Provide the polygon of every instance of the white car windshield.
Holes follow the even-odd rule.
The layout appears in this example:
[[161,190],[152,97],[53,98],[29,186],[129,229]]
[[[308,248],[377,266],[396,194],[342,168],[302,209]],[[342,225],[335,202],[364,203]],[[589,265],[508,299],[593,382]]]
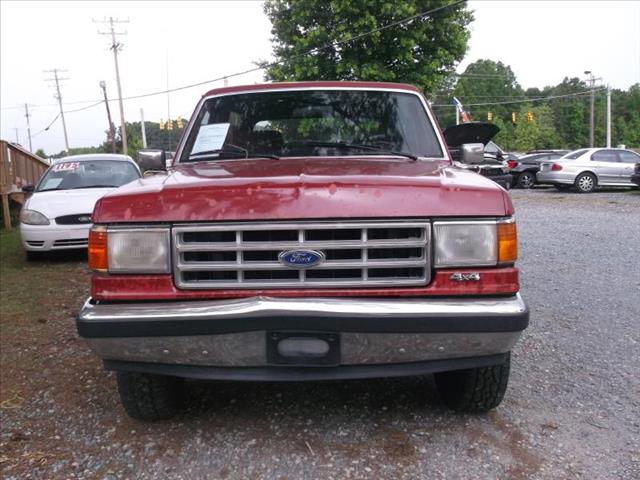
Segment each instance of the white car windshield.
[[266,156],[271,158],[307,156],[354,156],[396,154],[411,157],[442,157],[443,153],[424,106],[417,95],[390,91],[348,90],[304,90],[257,92],[214,97],[206,101],[198,114],[179,161],[186,162]]
[[44,191],[89,188],[96,188],[119,187],[140,177],[138,170],[130,163],[122,161],[108,160],[82,161],[75,161],[71,160],[57,163],[52,166],[43,177],[39,183],[36,192]]

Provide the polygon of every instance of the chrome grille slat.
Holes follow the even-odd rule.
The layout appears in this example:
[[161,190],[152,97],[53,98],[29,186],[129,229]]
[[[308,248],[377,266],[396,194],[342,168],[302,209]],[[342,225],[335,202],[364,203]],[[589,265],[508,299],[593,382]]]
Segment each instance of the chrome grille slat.
[[[400,246],[404,248],[411,247],[421,247],[425,245],[425,241],[417,241],[405,242],[400,245],[396,242],[372,241],[368,243],[358,242],[308,242],[303,243],[283,242],[279,242],[275,248],[286,249],[293,249],[303,247],[311,249],[331,249],[370,248],[394,248]],[[205,243],[193,243],[185,244],[178,241],[176,245],[181,252],[198,251],[243,251],[266,250],[273,250],[275,244],[255,244],[257,245],[223,243],[219,244]]]
[[[282,263],[274,262],[258,262],[238,264],[233,262],[224,263],[204,262],[197,262],[197,264],[192,264],[179,262],[177,266],[182,271],[231,270],[235,269],[244,270],[262,270],[279,269],[283,267]],[[357,262],[325,262],[314,267],[314,270],[331,269],[361,268],[368,267],[389,268],[398,267],[398,261],[373,261],[366,263],[361,261]],[[425,265],[425,259],[412,260],[402,261],[402,267],[420,267]]]
[[[281,288],[376,287],[419,286],[429,283],[431,270],[430,222],[405,221],[391,222],[387,221],[347,222],[307,222],[231,223],[202,225],[194,224],[177,225],[173,228],[174,276],[177,288],[192,289],[215,288]],[[307,269],[290,267],[277,261],[277,253],[294,249],[306,249],[322,251],[328,256],[325,261]]]

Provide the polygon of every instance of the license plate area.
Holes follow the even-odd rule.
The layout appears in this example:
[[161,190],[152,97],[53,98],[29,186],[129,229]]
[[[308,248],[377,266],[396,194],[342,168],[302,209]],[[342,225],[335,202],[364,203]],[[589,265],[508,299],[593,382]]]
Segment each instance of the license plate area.
[[340,335],[335,333],[313,332],[290,332],[268,331],[266,340],[267,363],[274,365],[305,366],[337,366],[340,362]]

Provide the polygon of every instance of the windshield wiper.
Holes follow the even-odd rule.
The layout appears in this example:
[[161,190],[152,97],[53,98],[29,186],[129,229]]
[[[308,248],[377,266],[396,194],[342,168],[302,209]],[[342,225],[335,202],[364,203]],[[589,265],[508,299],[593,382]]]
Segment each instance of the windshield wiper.
[[118,188],[118,185],[103,185],[97,184],[99,185],[89,185],[83,186],[73,187],[70,189],[78,189],[97,188]]
[[228,144],[222,148],[203,151],[192,154],[189,156],[189,160],[196,159],[204,159],[214,157],[219,157],[220,154],[229,154],[242,155],[247,159],[249,151],[239,146]]
[[266,158],[278,160],[281,158],[274,154],[251,152],[241,147],[232,146],[238,150],[225,148],[212,150],[201,152],[196,153],[189,156],[189,160],[197,160],[205,159],[213,157],[217,157],[221,154],[235,154],[242,155],[246,158],[253,157]]
[[300,145],[316,147],[333,147],[349,149],[355,149],[375,152],[383,154],[388,154],[405,157],[414,160],[418,160],[418,157],[412,153],[385,149],[371,145],[347,143],[342,142],[299,141],[301,142],[291,142]]
[[277,160],[281,159],[280,158],[280,157],[274,154],[261,153],[253,152],[249,152],[249,156],[252,157],[263,158],[267,158]]

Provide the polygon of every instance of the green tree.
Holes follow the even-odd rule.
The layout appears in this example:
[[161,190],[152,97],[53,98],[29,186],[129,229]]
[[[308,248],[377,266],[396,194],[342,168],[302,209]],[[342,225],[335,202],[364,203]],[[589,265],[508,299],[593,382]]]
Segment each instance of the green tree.
[[523,90],[518,83],[515,75],[510,66],[491,60],[481,59],[469,65],[461,75],[454,89],[454,94],[464,105],[483,104],[483,105],[465,107],[475,121],[487,121],[489,112],[493,114],[493,119],[501,119],[506,122],[511,120],[512,106],[503,102],[523,99]]
[[445,0],[407,0],[399,3],[386,0],[333,0],[322,2],[314,0],[266,0],[264,9],[272,24],[274,57],[283,62],[266,68],[266,79],[279,81],[296,80],[363,80],[404,82],[416,85],[428,92],[433,92],[464,56],[470,34],[467,26],[473,19],[465,4],[457,4],[438,11],[432,15],[367,34],[399,20],[449,4]]
[[612,133],[612,145],[623,144],[629,147],[640,148],[640,83],[636,83],[630,87],[628,91],[612,90],[612,116],[613,120]]
[[[555,127],[558,138],[558,147],[573,149],[589,146],[589,95],[562,97],[562,96],[583,93],[588,90],[587,83],[577,78],[571,78],[565,77],[561,83],[555,86],[545,87],[542,91],[538,90],[535,96],[540,97],[561,96],[545,103],[549,105],[555,118]],[[527,93],[533,93],[530,88]]]
[[503,102],[525,99],[523,90],[517,81],[516,76],[511,67],[500,62],[487,59],[481,59],[468,65],[463,73],[445,80],[438,91],[434,101],[438,106],[436,110],[441,126],[446,127],[455,123],[455,109],[452,103],[453,97],[457,97],[461,102],[474,121],[488,121],[488,112],[492,114],[492,122],[500,123],[501,131],[499,137],[505,140],[506,132],[510,130],[512,106]]
[[44,159],[48,158],[46,154],[42,148],[40,148],[36,150],[35,155],[40,157],[40,158]]
[[[172,130],[165,129],[161,130],[158,123],[145,121],[145,133],[147,141],[147,148],[152,149],[164,149],[168,151],[175,151],[180,138],[184,130],[178,128],[174,119]],[[141,126],[141,122],[127,122],[126,124],[128,155],[137,160],[138,151],[143,148]],[[116,149],[118,153],[122,153],[122,142],[120,129],[118,127],[116,135]],[[111,152],[111,144],[109,138],[109,131],[105,132],[106,139],[101,148],[108,152]],[[187,121],[183,120],[186,126]]]
[[[536,149],[553,148],[558,144],[558,139],[556,134],[554,114],[552,109],[547,105],[533,106],[526,104],[521,107],[519,112],[517,125],[514,131],[514,146],[516,150],[521,151]],[[528,114],[532,114],[532,119],[528,120]]]
[[515,140],[514,131],[515,127],[510,118],[508,120],[504,120],[500,117],[494,117],[493,123],[500,128],[500,131],[493,140],[496,143],[506,150],[512,150],[516,148],[515,144]]

